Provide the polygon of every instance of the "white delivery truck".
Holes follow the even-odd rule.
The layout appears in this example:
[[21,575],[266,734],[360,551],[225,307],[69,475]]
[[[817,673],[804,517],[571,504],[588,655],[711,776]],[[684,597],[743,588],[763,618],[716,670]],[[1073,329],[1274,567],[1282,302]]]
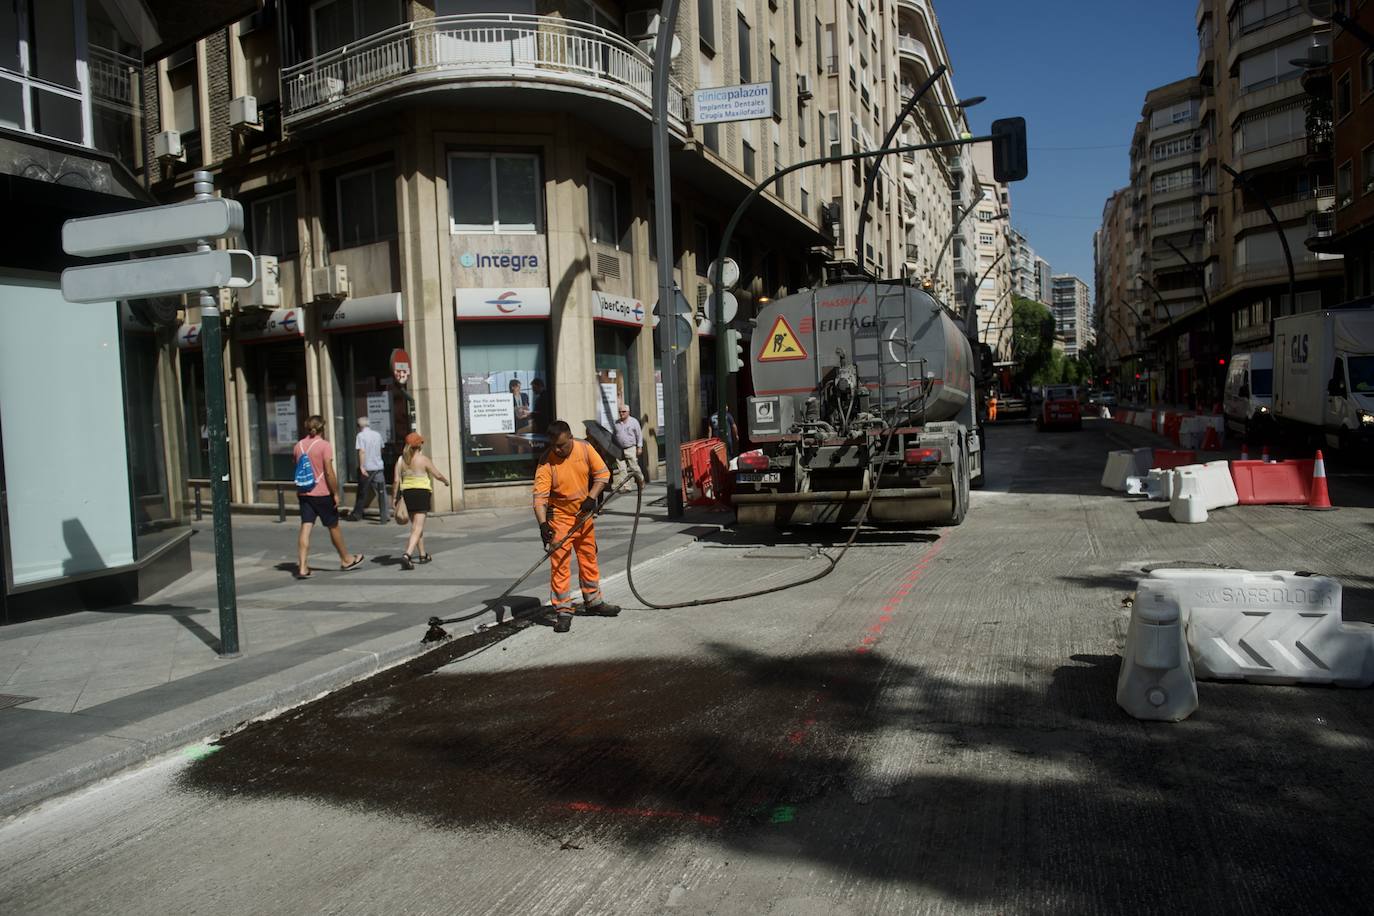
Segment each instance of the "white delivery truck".
[[1366,447],[1374,442],[1374,308],[1315,311],[1274,320],[1274,414],[1286,432],[1314,439],[1325,447],[1343,450]]
[[1263,434],[1264,427],[1272,422],[1273,396],[1273,354],[1267,350],[1233,354],[1228,368],[1223,401],[1225,420],[1228,430],[1250,437],[1252,433]]

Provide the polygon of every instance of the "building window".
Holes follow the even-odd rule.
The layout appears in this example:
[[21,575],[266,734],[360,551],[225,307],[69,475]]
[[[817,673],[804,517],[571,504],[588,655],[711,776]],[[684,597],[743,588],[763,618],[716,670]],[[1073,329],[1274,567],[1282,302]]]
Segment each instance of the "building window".
[[1305,35],[1275,47],[1266,49],[1246,56],[1239,61],[1238,76],[1242,94],[1255,91],[1300,77],[1303,71],[1289,62],[1295,59],[1304,59],[1316,53],[1325,53],[1325,47],[1314,47],[1310,36]]
[[1335,85],[1334,104],[1334,112],[1337,122],[1350,114],[1353,106],[1352,77],[1348,70],[1338,78]]
[[201,158],[201,143],[199,129],[199,107],[196,54],[194,46],[190,46],[168,60],[167,81],[171,96],[170,123],[163,128],[178,131],[187,164],[199,165]]
[[1338,167],[1336,174],[1336,208],[1339,209],[1349,205],[1353,202],[1353,186],[1354,182],[1353,171],[1353,165],[1351,161],[1347,161]]
[[751,28],[742,14],[737,16],[737,34],[739,65],[739,76],[741,84],[747,84],[752,81],[751,46]]
[[1362,98],[1374,93],[1374,51],[1367,51],[1362,58],[1361,64],[1362,82],[1361,93],[1362,91]]
[[297,206],[294,190],[250,201],[249,243],[255,255],[271,255],[283,259],[295,257],[299,252],[299,236],[297,224]]
[[454,153],[449,156],[449,189],[452,232],[530,233],[540,231],[541,219],[539,168],[537,156],[529,154],[499,153]]
[[311,36],[315,55],[317,56],[363,38],[376,34],[401,22],[401,4],[393,0],[320,0],[310,7]]
[[715,37],[715,13],[713,0],[697,0],[698,28],[698,34],[700,42],[705,48],[714,53]]
[[338,223],[337,248],[343,249],[395,238],[396,232],[395,189],[392,169],[389,163],[340,175],[336,181],[336,192]]
[[[304,420],[314,411],[308,402],[304,340],[295,340],[253,343],[242,347],[246,396],[250,425],[250,445],[257,481],[290,481],[294,474],[293,447],[300,437]],[[341,437],[351,431],[335,430],[332,437],[338,450]]]
[[707,148],[718,154],[720,152],[719,129],[719,123],[712,123],[703,126],[703,142]]
[[820,18],[815,18],[815,55],[816,69],[818,74],[824,71],[823,36],[823,26]]
[[619,248],[620,235],[616,184],[612,181],[594,173],[589,176],[589,199],[592,242],[600,244]]
[[[770,54],[770,81],[772,89],[772,109],[773,117],[780,120],[782,116],[781,63],[775,54]],[[770,51],[775,49],[770,42]]]
[[800,190],[800,209],[803,215],[810,219],[810,196],[808,190],[803,186]]
[[756,178],[755,171],[755,150],[746,139],[742,144],[742,150],[743,170],[750,179]]
[[1242,120],[1233,133],[1233,145],[1236,155],[1268,148],[1306,137],[1306,115],[1302,105],[1293,105],[1286,108]]
[[838,156],[842,154],[842,139],[839,126],[840,115],[838,111],[829,111],[827,115],[827,125],[823,135],[829,142],[829,156]]
[[1361,170],[1362,194],[1369,194],[1374,193],[1374,143],[1363,149],[1361,155]]
[[[466,485],[532,480],[538,456],[546,444],[547,425],[555,417],[552,393],[548,386],[546,322],[500,321],[461,324],[458,335],[458,365],[461,388],[462,455]],[[504,418],[491,406],[502,394],[510,398],[510,413]]]

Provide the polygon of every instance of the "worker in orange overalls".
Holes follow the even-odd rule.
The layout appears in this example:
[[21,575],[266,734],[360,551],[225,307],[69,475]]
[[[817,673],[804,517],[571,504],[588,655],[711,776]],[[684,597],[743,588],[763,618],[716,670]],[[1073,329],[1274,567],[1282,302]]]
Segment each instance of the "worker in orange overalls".
[[989,393],[987,401],[987,418],[989,422],[996,422],[997,418],[997,410],[998,404],[996,390]]
[[574,440],[568,423],[556,419],[547,426],[551,446],[537,469],[533,491],[533,509],[546,548],[556,542],[563,541],[551,556],[551,603],[556,614],[554,631],[564,633],[570,631],[573,613],[571,578],[571,552],[576,551],[584,614],[613,617],[619,614],[620,608],[604,601],[600,587],[594,524],[590,517],[569,536],[579,516],[588,515],[595,509],[598,497],[610,482],[611,474],[601,457],[588,442]]

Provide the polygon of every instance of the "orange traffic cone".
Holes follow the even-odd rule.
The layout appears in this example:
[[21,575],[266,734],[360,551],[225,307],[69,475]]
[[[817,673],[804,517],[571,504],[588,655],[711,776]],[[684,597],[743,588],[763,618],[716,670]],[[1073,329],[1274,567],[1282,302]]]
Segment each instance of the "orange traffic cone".
[[1330,501],[1324,460],[1321,450],[1317,450],[1315,457],[1308,508],[1316,510],[1329,510],[1335,508]]
[[1206,431],[1200,447],[1204,451],[1216,451],[1221,449],[1221,443],[1215,427],[1210,425],[1206,429]]

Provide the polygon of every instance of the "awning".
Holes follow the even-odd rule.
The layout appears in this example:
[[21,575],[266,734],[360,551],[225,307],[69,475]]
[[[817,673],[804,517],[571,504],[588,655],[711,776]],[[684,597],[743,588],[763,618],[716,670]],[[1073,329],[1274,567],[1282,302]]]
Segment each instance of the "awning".
[[321,328],[324,332],[353,331],[370,328],[399,326],[402,322],[402,307],[401,292],[392,292],[373,296],[345,299],[321,313]]
[[237,340],[244,342],[260,342],[274,340],[302,339],[304,335],[303,326],[304,315],[300,310],[279,308],[271,310],[253,310],[239,313],[234,319],[234,333]]
[[522,288],[460,288],[455,290],[455,315],[458,320],[525,319],[549,317],[551,313],[551,295],[548,287]]
[[637,328],[644,327],[648,312],[640,300],[629,297],[593,291],[593,320]]

